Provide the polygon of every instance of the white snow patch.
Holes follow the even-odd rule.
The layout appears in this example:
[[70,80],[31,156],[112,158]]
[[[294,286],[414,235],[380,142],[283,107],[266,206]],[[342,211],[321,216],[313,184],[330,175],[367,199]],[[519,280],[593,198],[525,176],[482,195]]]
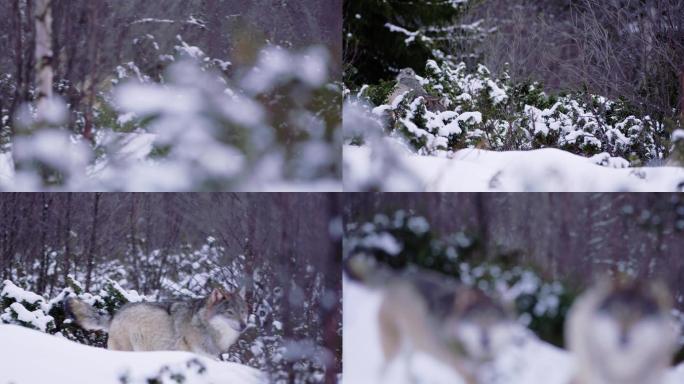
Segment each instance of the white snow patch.
[[35,304],[44,300],[40,295],[35,293],[25,290],[17,286],[10,280],[5,280],[3,283],[3,288],[0,292],[0,297],[4,297],[11,298],[19,302],[25,302],[28,304]]
[[397,182],[402,178],[389,172],[378,175],[370,172],[374,161],[371,148],[347,145],[343,148],[344,160],[344,191],[358,191],[360,186],[381,184],[386,191],[520,191],[599,192],[622,191],[677,191],[684,178],[684,168],[670,167],[619,168],[621,161],[614,158],[605,166],[596,165],[596,158],[586,158],[562,150],[549,148],[527,151],[514,151],[500,152],[475,149],[463,149],[452,154],[451,158],[424,156],[408,153],[398,154],[393,164],[386,165],[406,170],[419,179],[418,182]]
[[[59,383],[86,384],[98,383],[103,384],[119,384],[123,375],[127,377],[126,383],[137,384],[147,383],[149,378],[158,377],[163,368],[169,371],[161,376],[163,383],[175,382],[170,377],[170,373],[182,373],[186,384],[213,383],[233,383],[250,384],[265,383],[265,377],[257,370],[240,364],[217,361],[191,353],[170,351],[148,352],[126,352],[114,351],[82,345],[56,336],[46,334],[15,325],[0,325],[0,359],[3,363],[0,372],[0,383],[40,384],[50,382]],[[198,372],[200,364],[206,368],[203,374]]]
[[[461,377],[428,355],[420,352],[414,354],[407,367],[400,357],[383,369],[384,364],[380,345],[377,315],[381,300],[381,293],[367,288],[357,283],[344,279],[343,284],[344,297],[343,302],[343,351],[344,371],[342,384],[466,384]],[[494,360],[477,374],[486,384],[568,384],[574,374],[575,364],[573,358],[565,351],[540,340],[531,332],[525,331],[518,341],[506,347],[497,354]],[[684,363],[668,371],[664,384],[680,383],[684,381]],[[415,382],[408,377],[407,373],[415,378]]]
[[13,178],[14,174],[14,163],[12,157],[12,152],[0,152],[0,182],[7,181]]
[[9,315],[7,311],[11,310],[15,312],[18,320],[22,322],[31,324],[43,332],[45,332],[47,328],[48,323],[54,320],[52,316],[45,315],[42,310],[38,309],[34,311],[30,311],[21,304],[17,302],[13,302],[5,311],[7,312],[1,316]]

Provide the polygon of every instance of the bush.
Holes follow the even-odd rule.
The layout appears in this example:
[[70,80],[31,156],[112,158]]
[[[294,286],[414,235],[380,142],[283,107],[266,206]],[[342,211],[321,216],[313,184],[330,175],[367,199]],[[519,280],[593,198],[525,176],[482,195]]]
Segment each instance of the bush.
[[[655,159],[662,159],[667,153],[667,134],[663,124],[647,116],[639,116],[633,106],[621,99],[614,101],[584,92],[556,95],[546,95],[541,84],[534,82],[513,83],[505,72],[497,78],[485,67],[480,65],[474,70],[469,70],[464,63],[454,65],[447,61],[428,60],[425,69],[426,77],[421,81],[427,92],[443,106],[442,110],[429,104],[427,98],[408,94],[397,106],[385,105],[378,107],[390,115],[389,131],[403,135],[419,154],[448,156],[451,152],[464,148],[483,148],[493,150],[526,150],[542,148],[558,148],[587,157],[604,153],[612,157],[627,159],[633,165],[640,165]],[[367,94],[372,103],[384,103],[388,86],[386,81],[368,88]]]
[[16,324],[51,334],[58,334],[66,338],[83,344],[100,347],[105,347],[107,338],[106,333],[101,331],[87,331],[73,323],[72,319],[67,317],[64,308],[64,300],[69,297],[76,297],[100,310],[111,315],[130,299],[141,300],[135,292],[127,292],[115,282],[108,281],[98,295],[84,292],[80,283],[69,277],[67,287],[63,289],[53,298],[49,300],[35,293],[22,289],[9,280],[4,281],[0,294],[0,323],[11,324]]

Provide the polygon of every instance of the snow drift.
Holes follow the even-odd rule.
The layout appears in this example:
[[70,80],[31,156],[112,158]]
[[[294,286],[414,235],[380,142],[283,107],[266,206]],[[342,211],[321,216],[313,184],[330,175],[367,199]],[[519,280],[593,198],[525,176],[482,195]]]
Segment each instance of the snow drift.
[[649,167],[619,168],[620,164],[611,164],[611,157],[601,159],[599,155],[589,158],[584,157],[561,150],[549,148],[535,150],[499,152],[476,149],[465,149],[455,152],[452,158],[415,155],[399,146],[393,138],[383,140],[382,145],[393,147],[395,161],[391,164],[381,164],[374,153],[375,147],[345,145],[344,150],[344,191],[366,190],[368,185],[375,185],[386,191],[429,191],[448,192],[471,191],[559,191],[567,192],[660,191],[678,191],[684,181],[684,167]]
[[154,382],[163,383],[230,383],[253,384],[265,382],[265,377],[257,370],[240,364],[216,361],[187,352],[166,351],[152,352],[121,352],[91,347],[15,325],[0,325],[0,383],[39,384],[51,382],[79,384],[106,383],[118,384],[124,382],[129,384]]
[[[343,282],[344,298],[343,308],[344,340],[343,345],[344,371],[343,384],[375,384],[379,383],[406,384],[464,384],[464,381],[439,362],[424,354],[416,353],[407,368],[398,358],[386,368],[385,375],[381,374],[383,362],[379,341],[377,315],[381,298],[379,293],[368,289],[359,284],[346,280]],[[496,359],[482,376],[487,383],[494,384],[568,384],[573,374],[574,364],[573,358],[565,351],[540,340],[530,332],[524,332],[519,342],[500,352]],[[684,382],[684,363],[669,372],[663,384],[674,384]],[[412,382],[408,376],[412,376],[418,381]]]

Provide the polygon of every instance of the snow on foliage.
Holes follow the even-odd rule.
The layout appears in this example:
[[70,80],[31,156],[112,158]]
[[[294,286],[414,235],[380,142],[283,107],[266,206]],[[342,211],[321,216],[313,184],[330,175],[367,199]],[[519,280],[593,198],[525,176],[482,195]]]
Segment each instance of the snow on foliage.
[[[178,37],[172,55],[159,54],[159,68],[166,68],[160,74],[148,74],[132,61],[118,66],[111,81],[114,87],[98,94],[100,102],[96,104],[93,142],[67,128],[68,107],[58,96],[52,99],[42,118],[38,119],[33,105],[26,105],[16,119],[22,128],[13,140],[11,149],[14,154],[15,171],[4,171],[12,165],[3,160],[0,165],[0,190],[29,191],[49,189],[54,190],[163,191],[287,189],[296,190],[309,188],[339,190],[341,174],[340,134],[336,134],[341,124],[339,88],[329,79],[330,56],[325,48],[317,46],[298,51],[272,46],[264,47],[253,65],[235,68],[230,62],[210,57],[200,49]],[[136,39],[135,44],[159,51],[159,46],[151,34]]]
[[41,296],[18,287],[9,280],[5,280],[2,285],[2,289],[0,292],[0,309],[4,308],[4,310],[0,315],[0,323],[13,324],[17,324],[42,331],[46,332],[54,327],[54,318],[46,314],[49,310],[49,306]]
[[[156,301],[205,297],[212,286],[219,283],[232,292],[244,287],[250,291],[248,328],[237,341],[221,358],[225,361],[236,362],[257,368],[275,383],[293,382],[302,384],[322,382],[329,352],[319,345],[316,336],[324,330],[310,329],[311,339],[294,340],[284,334],[283,319],[279,318],[285,300],[295,300],[295,297],[284,297],[281,283],[275,275],[271,263],[251,266],[248,274],[245,255],[226,258],[226,250],[213,236],[208,236],[205,242],[199,246],[183,245],[176,253],[157,249],[146,252],[140,246],[128,251],[122,260],[116,259],[94,265],[90,292],[86,292],[78,280],[85,280],[85,271],[81,270],[74,276],[69,276],[67,286],[55,293],[42,295],[26,290],[20,286],[36,286],[35,273],[12,276],[0,286],[0,324],[15,324],[53,334],[87,345],[101,347],[106,347],[106,333],[99,331],[86,331],[72,323],[64,314],[63,302],[66,297],[75,296],[104,313],[112,315],[122,306],[129,302]],[[317,307],[309,303],[323,302],[322,273],[311,269],[306,272],[312,282],[299,299],[307,301],[303,304],[307,311],[317,312]],[[146,287],[147,295],[141,295],[133,286]]]
[[[389,121],[389,131],[399,133],[407,139],[417,154],[424,155],[450,156],[459,149],[476,147],[494,150],[525,150],[552,147],[589,157],[604,152],[615,158],[621,157],[636,165],[664,157],[666,151],[663,145],[664,126],[648,116],[638,117],[631,114],[629,106],[621,101],[612,101],[596,95],[571,94],[557,97],[545,95],[537,83],[513,83],[505,72],[497,78],[483,65],[478,65],[474,71],[467,68],[465,62],[455,65],[446,60],[440,63],[429,59],[425,67],[426,76],[421,81],[428,93],[438,100],[438,106],[431,105],[425,96],[407,95],[391,104],[380,105],[373,110],[377,113],[384,113]],[[377,94],[376,86],[371,86],[366,94]],[[373,102],[384,102],[383,97],[376,97]]]

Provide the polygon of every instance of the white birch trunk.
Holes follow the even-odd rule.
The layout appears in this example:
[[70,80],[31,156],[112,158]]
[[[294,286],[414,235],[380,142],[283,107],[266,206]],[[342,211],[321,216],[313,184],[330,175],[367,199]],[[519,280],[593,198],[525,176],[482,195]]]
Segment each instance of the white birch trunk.
[[39,123],[46,120],[47,109],[49,108],[48,103],[52,97],[53,71],[52,26],[51,0],[36,0],[35,16],[36,30],[36,50],[35,55],[36,59],[37,87],[37,114]]

